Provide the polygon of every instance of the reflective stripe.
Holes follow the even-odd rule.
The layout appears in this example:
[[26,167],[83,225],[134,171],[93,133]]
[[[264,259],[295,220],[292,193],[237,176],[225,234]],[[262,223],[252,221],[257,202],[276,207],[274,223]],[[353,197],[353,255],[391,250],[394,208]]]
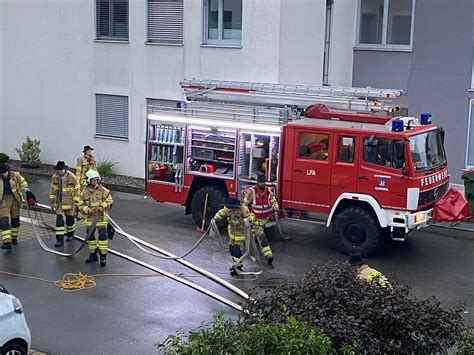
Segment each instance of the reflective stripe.
[[2,236],[3,243],[4,242],[10,242],[11,240],[11,233],[10,229],[6,230],[5,230],[1,232]]
[[98,201],[93,201],[95,202],[90,202],[90,206],[92,207],[96,207],[100,205],[100,202]]
[[75,230],[75,226],[76,228],[75,224],[71,226],[66,226],[66,231],[69,232],[74,232]]
[[261,250],[264,256],[268,256],[272,255],[272,252],[270,247],[268,246],[261,249]]
[[245,236],[241,237],[242,236],[234,236],[232,239],[236,241],[245,241]]
[[19,232],[19,228],[17,227],[11,227],[11,237],[12,235],[13,239],[16,239],[18,236]]
[[87,241],[87,242],[89,250],[91,253],[95,253],[95,252],[97,248],[97,241],[95,240],[91,240]]
[[377,271],[376,271],[372,273],[368,275],[367,274],[367,278],[370,280],[374,279],[374,278],[383,276],[381,272]]

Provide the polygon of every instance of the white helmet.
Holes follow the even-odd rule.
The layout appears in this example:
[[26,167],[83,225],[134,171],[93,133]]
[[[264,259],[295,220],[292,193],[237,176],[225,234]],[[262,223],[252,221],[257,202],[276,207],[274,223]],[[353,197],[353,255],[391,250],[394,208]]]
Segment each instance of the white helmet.
[[100,176],[98,172],[94,170],[88,170],[86,174],[86,181],[89,185],[91,182],[91,180],[97,178],[100,182]]

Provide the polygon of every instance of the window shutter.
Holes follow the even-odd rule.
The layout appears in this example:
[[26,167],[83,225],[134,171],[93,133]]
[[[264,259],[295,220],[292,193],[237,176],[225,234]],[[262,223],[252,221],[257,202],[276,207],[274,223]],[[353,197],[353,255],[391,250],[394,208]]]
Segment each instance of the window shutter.
[[96,0],[96,29],[97,33],[96,34],[97,38],[104,37],[110,37],[109,16],[110,12],[109,5],[109,0]]
[[128,97],[124,96],[108,95],[96,94],[96,133],[98,136],[102,136],[128,139]]
[[183,13],[184,11],[183,0],[148,0],[148,41],[153,43],[176,44],[183,44]]
[[112,0],[113,12],[113,24],[112,22],[113,30],[113,36],[119,38],[128,39],[129,35],[128,26],[128,0]]

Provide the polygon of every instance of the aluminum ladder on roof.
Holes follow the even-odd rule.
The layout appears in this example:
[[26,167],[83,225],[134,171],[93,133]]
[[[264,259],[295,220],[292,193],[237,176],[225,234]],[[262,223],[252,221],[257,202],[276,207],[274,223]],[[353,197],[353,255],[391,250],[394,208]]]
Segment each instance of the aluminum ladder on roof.
[[406,95],[406,91],[393,89],[360,88],[348,87],[316,86],[262,83],[192,79],[180,81],[180,84],[184,90],[187,99],[191,101],[203,101],[227,103],[237,103],[249,105],[283,107],[291,106],[303,109],[312,104],[321,103],[331,108],[344,110],[374,112],[378,111],[393,112],[399,109],[393,102],[396,98]]

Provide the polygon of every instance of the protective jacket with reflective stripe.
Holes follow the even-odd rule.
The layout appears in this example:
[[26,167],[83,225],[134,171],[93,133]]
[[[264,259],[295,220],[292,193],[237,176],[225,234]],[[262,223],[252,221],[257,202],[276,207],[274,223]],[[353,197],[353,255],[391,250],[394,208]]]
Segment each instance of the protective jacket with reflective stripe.
[[256,219],[265,219],[269,217],[273,212],[273,211],[278,209],[278,203],[275,196],[274,192],[270,188],[266,186],[263,192],[258,189],[258,186],[255,185],[247,189],[244,199],[244,205],[250,208]]
[[[10,171],[9,176],[9,182],[12,193],[17,202],[21,205],[24,201],[21,189],[27,189],[28,187],[27,181],[26,181],[24,177],[22,177],[20,173],[16,171]],[[0,179],[0,202],[3,198],[3,190],[4,192],[3,183],[3,179]]]
[[63,211],[71,210],[75,204],[79,203],[80,186],[78,181],[74,174],[67,170],[65,176],[61,183],[61,190],[59,190],[60,181],[61,177],[57,174],[54,174],[51,181],[51,187],[49,199],[50,203],[54,203],[58,205]]
[[82,185],[85,183],[86,175],[87,171],[91,169],[93,170],[97,170],[96,162],[93,156],[87,157],[84,155],[77,159],[76,170],[76,176],[79,180],[79,184]]

